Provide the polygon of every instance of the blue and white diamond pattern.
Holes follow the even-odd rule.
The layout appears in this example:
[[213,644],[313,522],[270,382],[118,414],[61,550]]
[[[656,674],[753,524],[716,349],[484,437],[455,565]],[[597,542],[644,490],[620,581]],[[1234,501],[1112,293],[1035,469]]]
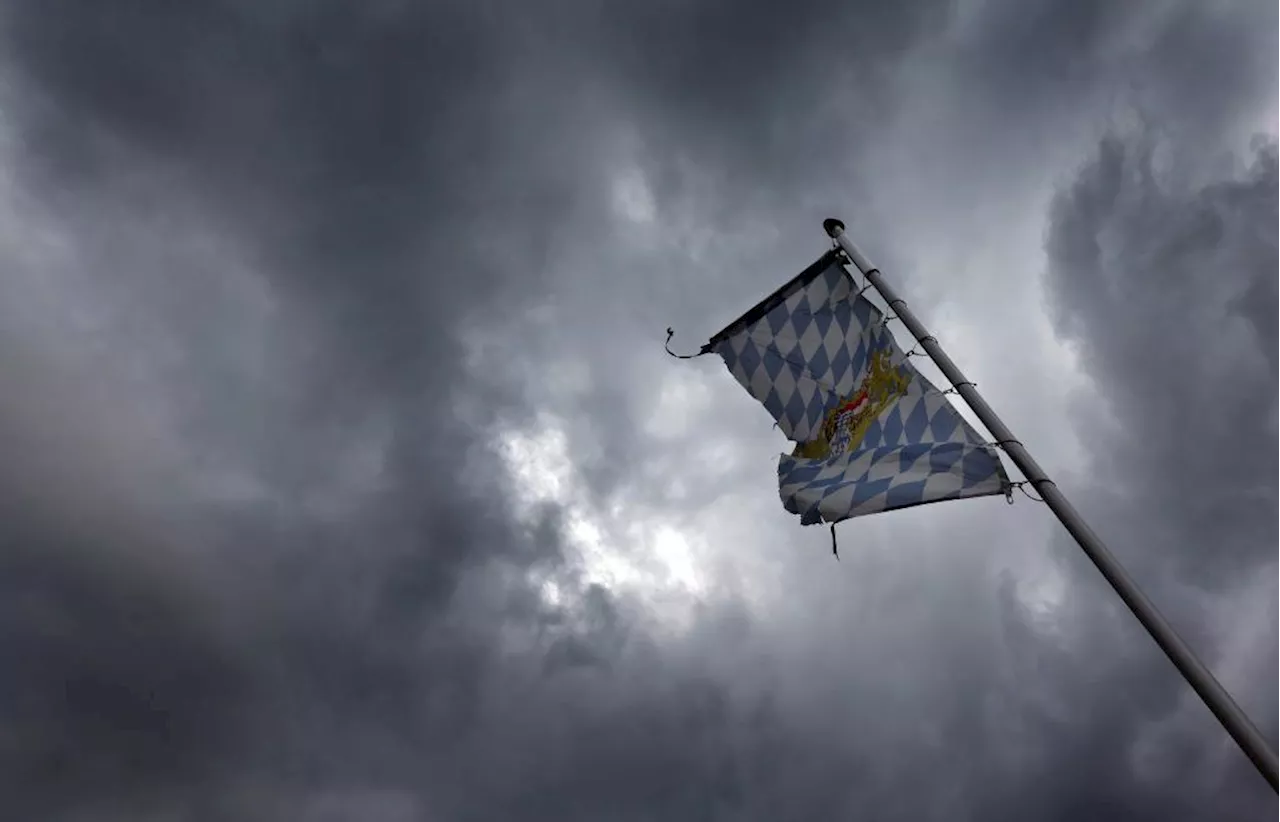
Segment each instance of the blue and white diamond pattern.
[[837,522],[848,518],[931,502],[1006,493],[1007,482],[993,446],[956,442],[918,443],[856,450],[844,459],[830,461],[801,459],[782,454],[778,468],[780,496],[788,512],[800,515],[802,523]]
[[997,454],[955,410],[942,394],[914,369],[883,322],[881,311],[854,290],[852,280],[839,264],[833,263],[761,317],[722,341],[715,347],[736,379],[763,405],[791,441],[804,442],[816,437],[829,409],[855,391],[867,374],[870,353],[885,348],[891,364],[909,374],[908,390],[871,422],[861,441],[848,451],[835,450],[830,458],[810,459],[782,455],[778,467],[780,495],[787,510],[800,515],[803,523],[830,522],[928,502],[1005,493],[1010,486]]
[[879,323],[880,313],[867,299],[852,299],[852,282],[839,265],[832,265],[760,319],[719,343],[716,350],[724,359],[731,373],[767,410],[790,440],[801,442],[811,439],[821,425],[827,410],[838,399],[851,393],[866,372],[869,338],[865,332]]

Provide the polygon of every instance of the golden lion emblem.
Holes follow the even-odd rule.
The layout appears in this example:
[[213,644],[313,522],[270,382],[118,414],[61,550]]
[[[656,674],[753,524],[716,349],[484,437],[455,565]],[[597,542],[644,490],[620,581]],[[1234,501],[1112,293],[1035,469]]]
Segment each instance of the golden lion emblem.
[[815,459],[833,459],[853,450],[860,443],[871,423],[894,401],[905,394],[911,381],[903,369],[891,365],[889,349],[880,349],[871,355],[866,375],[858,387],[829,411],[816,437],[806,442],[797,444],[792,455],[796,457]]

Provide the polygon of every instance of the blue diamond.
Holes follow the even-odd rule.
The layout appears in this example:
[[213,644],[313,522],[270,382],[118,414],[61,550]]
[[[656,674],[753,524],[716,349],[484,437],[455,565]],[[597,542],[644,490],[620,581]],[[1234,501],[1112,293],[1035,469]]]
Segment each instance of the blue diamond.
[[881,421],[878,419],[871,422],[867,429],[861,442],[858,446],[856,450],[860,451],[880,447],[884,444],[883,429]]
[[910,444],[899,449],[899,472],[904,473],[910,470],[917,460],[928,451],[928,446],[917,444]]
[[775,388],[771,386],[766,397],[762,401],[766,409],[774,419],[781,423],[785,420],[783,404]]
[[904,424],[904,431],[907,443],[918,443],[923,439],[923,435],[928,424],[928,417],[924,402],[917,402]]
[[930,429],[935,440],[940,442],[950,440],[960,422],[957,413],[948,406],[944,406],[934,416],[930,423]]
[[824,346],[820,344],[816,351],[810,359],[807,365],[807,369],[810,375],[816,380],[827,381],[831,374],[831,368],[829,359]]
[[882,434],[884,446],[895,446],[899,444],[903,433],[903,425],[899,408],[895,405],[883,418]]
[[945,443],[933,446],[930,452],[930,470],[934,473],[949,473],[964,454],[965,448],[962,444],[954,443]]
[[741,367],[741,371],[749,379],[754,375],[761,362],[761,352],[754,342],[748,340],[744,346],[742,351],[738,356],[738,363]]
[[791,312],[787,309],[785,305],[780,305],[770,311],[766,317],[766,321],[775,338],[789,322],[792,318]]
[[922,499],[926,480],[901,482],[889,489],[886,495],[886,508],[888,509],[904,507],[920,503]]
[[849,376],[852,364],[848,347],[844,345],[840,345],[837,349],[835,354],[831,357],[829,365],[829,371],[833,380],[833,388]]
[[771,381],[776,381],[778,376],[788,365],[787,361],[775,350],[770,348],[763,351],[763,363],[765,370]]
[[796,390],[788,401],[785,408],[786,414],[788,419],[792,424],[794,428],[798,428],[806,419],[807,405],[804,400],[800,391]]
[[851,502],[851,507],[855,507],[885,492],[889,487],[892,481],[891,479],[887,479],[861,481],[855,484],[853,498]]

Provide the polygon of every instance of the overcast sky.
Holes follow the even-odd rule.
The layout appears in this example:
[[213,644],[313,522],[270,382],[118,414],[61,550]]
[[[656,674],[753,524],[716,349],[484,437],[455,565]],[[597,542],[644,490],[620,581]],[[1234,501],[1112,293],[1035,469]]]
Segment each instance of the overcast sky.
[[715,357],[676,362],[661,351],[666,326],[690,350],[825,250],[821,219],[836,215],[1275,745],[1277,733],[1277,8],[1264,0],[585,3],[4,0],[0,24],[0,817],[53,822],[464,822],[470,820],[1272,820],[1277,798],[1041,504],[988,497],[845,522],[837,565],[823,528],[802,528],[778,501],[774,466],[785,441]]

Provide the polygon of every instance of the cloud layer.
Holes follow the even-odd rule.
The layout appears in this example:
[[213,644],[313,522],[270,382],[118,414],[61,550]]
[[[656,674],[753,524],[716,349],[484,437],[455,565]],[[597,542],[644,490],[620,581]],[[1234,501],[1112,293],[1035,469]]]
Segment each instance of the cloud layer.
[[0,790],[7,816],[60,820],[822,819],[1264,819],[1276,799],[1040,507],[989,500],[889,514],[848,525],[834,569],[822,534],[799,528],[777,505],[772,468],[780,438],[715,363],[665,360],[659,330],[674,324],[690,346],[821,253],[820,219],[839,214],[908,297],[1274,743],[1276,736],[1276,160],[1273,8],[1154,3],[681,4],[602,9],[582,4],[342,4],[9,2],[2,11],[0,300]]

